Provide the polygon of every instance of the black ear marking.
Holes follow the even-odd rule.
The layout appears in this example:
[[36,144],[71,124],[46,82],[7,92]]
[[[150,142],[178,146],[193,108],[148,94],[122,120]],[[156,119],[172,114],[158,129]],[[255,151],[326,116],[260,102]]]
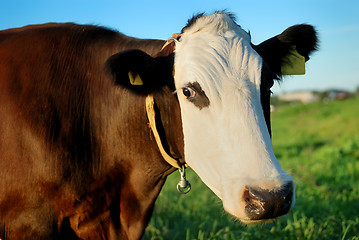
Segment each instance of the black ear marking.
[[[290,66],[297,63],[289,62],[296,58],[302,62],[299,64],[304,64],[300,57],[301,56],[306,60],[308,60],[310,54],[314,51],[318,49],[318,42],[317,33],[313,26],[305,24],[301,24],[290,27],[284,31],[279,35],[265,41],[260,44],[253,47],[262,57],[266,62],[272,71],[279,75],[282,75],[282,66],[285,65]],[[293,73],[291,74],[299,74],[294,71],[288,71]],[[298,52],[299,56],[295,56]],[[294,70],[297,67],[293,67]]]
[[309,58],[310,53],[318,49],[318,40],[316,31],[314,27],[310,25],[304,24],[298,24],[300,25],[295,25],[288,28],[279,35],[278,34],[278,38],[281,42],[286,44],[290,46],[295,46],[299,54],[303,56],[307,59]]
[[131,76],[136,80],[136,76],[140,77],[142,82],[142,78],[147,77],[145,73],[147,68],[151,69],[151,66],[154,65],[154,61],[152,57],[141,51],[136,49],[128,50],[116,54],[110,57],[106,62],[105,66],[107,71],[113,75],[114,81],[117,84],[122,85],[126,87],[137,86],[141,86],[145,84],[140,85],[136,85],[131,83]]
[[115,83],[131,90],[139,94],[148,94],[159,90],[166,85],[174,85],[174,81],[172,75],[173,61],[171,56],[159,57],[152,57],[143,51],[135,49],[120,52],[112,56],[106,61],[105,66],[106,72],[112,76]]

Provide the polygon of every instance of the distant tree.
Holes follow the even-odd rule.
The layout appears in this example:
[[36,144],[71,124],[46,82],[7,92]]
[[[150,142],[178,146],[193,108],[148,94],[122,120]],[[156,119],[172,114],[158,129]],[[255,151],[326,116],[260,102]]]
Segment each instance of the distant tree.
[[329,97],[331,90],[327,90],[325,91],[320,92],[319,91],[318,96],[320,100],[321,101],[329,99]]

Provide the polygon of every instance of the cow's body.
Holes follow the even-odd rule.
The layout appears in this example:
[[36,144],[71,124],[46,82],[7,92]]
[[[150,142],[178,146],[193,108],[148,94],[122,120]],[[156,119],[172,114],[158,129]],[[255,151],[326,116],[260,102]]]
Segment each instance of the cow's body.
[[294,181],[281,167],[273,152],[270,137],[269,97],[273,79],[281,75],[282,62],[291,65],[293,52],[299,53],[295,59],[304,67],[304,60],[317,46],[316,32],[310,25],[295,25],[281,34],[257,46],[250,44],[250,35],[236,24],[232,15],[224,12],[218,12],[209,16],[201,14],[193,18],[177,37],[164,47],[165,41],[134,39],[101,27],[67,24],[52,24],[33,26],[0,32],[0,239],[140,239],[148,222],[156,199],[167,177],[175,168],[165,162],[148,123],[145,100],[148,94],[154,97],[155,121],[166,152],[177,160],[177,166],[182,166],[186,161],[223,202],[225,210],[243,222],[249,224],[274,218],[286,214],[294,204]]
[[17,239],[48,239],[52,238],[69,239],[65,234],[74,235],[74,231],[80,238],[103,239],[119,236],[135,239],[139,237],[148,221],[155,200],[171,167],[162,160],[147,124],[144,98],[119,87],[114,84],[104,70],[104,64],[111,55],[129,48],[138,48],[153,54],[159,52],[165,41],[157,40],[137,40],[102,28],[69,24],[51,24],[0,33],[8,37],[2,39],[0,47],[0,170],[0,238]]

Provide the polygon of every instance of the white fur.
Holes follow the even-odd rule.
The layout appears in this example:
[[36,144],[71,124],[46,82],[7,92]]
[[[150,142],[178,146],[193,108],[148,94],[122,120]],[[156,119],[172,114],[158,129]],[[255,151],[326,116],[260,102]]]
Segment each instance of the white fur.
[[[178,93],[182,116],[186,161],[190,166],[222,201],[226,210],[240,219],[246,218],[243,211],[244,206],[240,198],[243,188],[247,185],[255,185],[265,188],[272,189],[281,185],[287,180],[291,180],[290,176],[282,170],[279,163],[273,153],[271,140],[266,125],[260,99],[260,88],[262,61],[261,57],[251,48],[249,35],[224,14],[216,14],[202,17],[192,26],[184,31],[180,41],[176,43],[175,72],[175,82]],[[208,107],[200,109],[186,99],[181,90],[186,85],[197,81],[211,102]]]

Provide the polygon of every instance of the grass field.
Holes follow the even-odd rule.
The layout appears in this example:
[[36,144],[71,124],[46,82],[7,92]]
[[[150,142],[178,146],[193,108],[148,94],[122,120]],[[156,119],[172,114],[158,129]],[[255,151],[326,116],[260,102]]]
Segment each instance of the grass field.
[[316,103],[305,105],[284,106],[273,113],[272,118],[273,141],[274,151],[283,168],[294,177],[296,185],[296,204],[293,210],[287,215],[272,223],[252,226],[245,226],[234,219],[224,212],[220,201],[201,181],[192,171],[188,171],[187,176],[193,185],[190,193],[186,195],[180,195],[175,188],[179,177],[177,172],[173,173],[168,179],[159,197],[150,223],[143,239],[179,239],[183,240],[202,239],[229,239],[233,240],[244,239],[346,239],[359,240],[359,98],[324,103]]

